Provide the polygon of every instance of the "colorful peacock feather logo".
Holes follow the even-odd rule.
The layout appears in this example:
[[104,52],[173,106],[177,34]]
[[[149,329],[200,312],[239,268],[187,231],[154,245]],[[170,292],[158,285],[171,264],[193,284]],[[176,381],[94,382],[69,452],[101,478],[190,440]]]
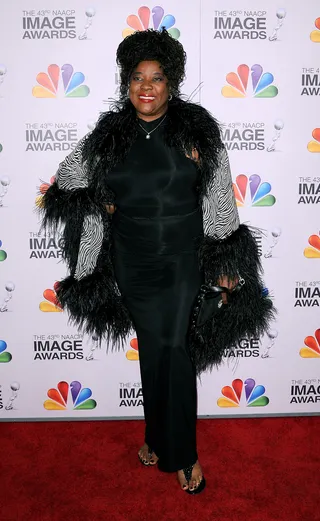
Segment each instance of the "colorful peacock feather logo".
[[[245,64],[240,64],[237,69],[237,73],[233,72],[227,73],[226,80],[229,85],[222,87],[222,96],[229,98],[242,98],[247,97],[247,91],[250,71],[249,66]],[[263,73],[262,65],[256,64],[251,67],[251,77],[253,97],[258,98],[272,98],[278,95],[278,90],[276,86],[272,85],[274,77],[270,72]]]
[[318,235],[311,235],[308,240],[309,246],[304,249],[304,256],[307,258],[313,258],[319,259],[320,257],[320,236]]
[[12,355],[7,350],[7,344],[4,340],[0,340],[0,363],[7,363],[11,361],[12,359]]
[[320,128],[315,128],[312,133],[312,137],[315,139],[309,142],[307,146],[308,151],[314,153],[320,153]]
[[265,391],[265,387],[262,385],[255,385],[255,380],[251,378],[247,378],[244,383],[241,379],[236,379],[232,381],[232,386],[226,386],[222,388],[221,392],[223,396],[218,399],[217,403],[219,407],[239,407],[242,394],[244,386],[245,390],[245,394],[246,404],[249,407],[266,406],[269,402],[269,398],[264,395]]
[[44,402],[44,408],[48,410],[66,410],[68,405],[69,389],[72,398],[73,410],[90,410],[95,408],[97,404],[96,400],[91,399],[92,393],[91,388],[82,388],[80,381],[72,381],[70,385],[64,381],[60,381],[57,386],[57,389],[53,388],[48,390],[47,395],[49,399]]
[[315,20],[315,25],[317,29],[312,31],[310,34],[310,40],[316,43],[320,43],[320,17]]
[[[0,258],[0,262],[5,261],[7,258],[7,254],[5,250],[0,249]],[[2,247],[2,242],[0,239],[0,248]]]
[[132,349],[129,349],[126,353],[126,358],[131,361],[138,361],[139,359],[138,345],[138,341],[137,338],[133,338],[130,342],[130,345]]
[[272,206],[275,204],[276,200],[274,196],[270,194],[272,188],[270,182],[261,182],[260,176],[256,174],[251,175],[248,180],[248,176],[241,174],[236,177],[236,181],[233,185],[233,188],[237,205],[237,206],[242,207],[245,205],[248,183],[250,188],[251,206],[256,207],[268,206]]
[[54,289],[47,289],[43,292],[43,296],[46,300],[41,302],[39,306],[39,309],[43,312],[61,312],[63,311],[57,297],[56,290],[58,289],[59,283],[60,282],[56,282],[54,285]]
[[56,98],[57,96],[60,79],[60,71],[62,77],[64,96],[69,98],[74,97],[80,98],[88,96],[90,91],[86,85],[82,85],[85,79],[83,72],[74,72],[73,66],[70,64],[64,64],[61,68],[55,64],[48,65],[48,73],[41,72],[37,75],[36,79],[39,85],[33,87],[32,92],[33,96],[37,98]]
[[315,336],[307,336],[304,341],[306,347],[301,348],[300,351],[300,356],[304,358],[320,358],[320,329],[315,330]]
[[[174,16],[170,14],[164,15],[164,9],[160,6],[156,6],[152,8],[152,12],[147,6],[141,6],[138,10],[138,15],[132,14],[128,16],[126,21],[129,27],[124,29],[122,33],[123,38],[137,31],[143,31],[152,28],[156,30],[160,30],[164,27],[170,33],[173,38],[179,39],[180,35],[180,31],[174,27],[176,21]],[[152,21],[151,18],[151,13],[152,15]]]
[[49,183],[41,180],[41,184],[39,188],[40,195],[37,196],[35,201],[36,205],[37,206],[41,208],[42,206],[42,202],[43,196],[51,185],[55,182],[55,176],[52,176]]

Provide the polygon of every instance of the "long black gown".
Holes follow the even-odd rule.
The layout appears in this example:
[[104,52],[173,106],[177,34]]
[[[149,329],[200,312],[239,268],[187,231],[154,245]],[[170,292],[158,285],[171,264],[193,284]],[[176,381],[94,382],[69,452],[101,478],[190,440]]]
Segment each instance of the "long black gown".
[[[187,335],[191,310],[203,278],[199,265],[197,253],[197,241],[203,234],[202,215],[196,192],[197,168],[193,161],[177,150],[168,147],[164,141],[165,121],[146,140],[146,134],[139,126],[139,134],[125,161],[108,174],[108,184],[115,194],[116,211],[113,215],[113,260],[116,279],[126,306],[131,314],[137,335],[146,427],[145,441],[159,458],[159,468],[169,472],[181,469],[195,463],[197,459],[196,439],[197,396],[195,371],[188,353]],[[152,122],[139,121],[148,132],[160,123],[160,118]]]

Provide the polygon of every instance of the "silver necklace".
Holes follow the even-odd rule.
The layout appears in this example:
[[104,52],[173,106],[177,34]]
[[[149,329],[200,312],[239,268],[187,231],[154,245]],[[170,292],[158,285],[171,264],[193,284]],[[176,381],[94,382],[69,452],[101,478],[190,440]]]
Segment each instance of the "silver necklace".
[[140,127],[146,134],[146,139],[150,140],[150,135],[160,126],[165,119],[167,115],[167,113],[160,122],[154,129],[149,132],[139,123],[138,123]]

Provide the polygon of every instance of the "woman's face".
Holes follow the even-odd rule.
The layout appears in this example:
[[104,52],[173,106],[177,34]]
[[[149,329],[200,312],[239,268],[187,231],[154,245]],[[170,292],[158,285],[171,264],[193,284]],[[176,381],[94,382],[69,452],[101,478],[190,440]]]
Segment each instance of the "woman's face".
[[169,91],[168,86],[168,81],[158,61],[141,61],[134,70],[130,78],[129,97],[137,112],[138,117],[146,121],[151,121],[160,117],[167,111]]

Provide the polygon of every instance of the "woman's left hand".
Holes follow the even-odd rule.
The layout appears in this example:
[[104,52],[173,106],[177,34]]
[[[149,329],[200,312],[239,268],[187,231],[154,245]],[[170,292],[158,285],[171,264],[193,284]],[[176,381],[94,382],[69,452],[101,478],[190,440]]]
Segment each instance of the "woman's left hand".
[[108,204],[107,203],[106,208],[108,214],[113,214],[115,212],[116,208],[116,206],[112,204]]
[[[232,289],[239,283],[238,279],[231,280],[229,277],[225,276],[223,276],[218,279],[218,285],[226,287],[231,290]],[[227,304],[228,303],[227,294],[228,293],[224,292],[222,294],[222,298],[223,304]]]
[[193,148],[192,151],[191,156],[187,154],[186,153],[186,157],[196,162],[197,163],[199,163],[199,154],[197,149]]

